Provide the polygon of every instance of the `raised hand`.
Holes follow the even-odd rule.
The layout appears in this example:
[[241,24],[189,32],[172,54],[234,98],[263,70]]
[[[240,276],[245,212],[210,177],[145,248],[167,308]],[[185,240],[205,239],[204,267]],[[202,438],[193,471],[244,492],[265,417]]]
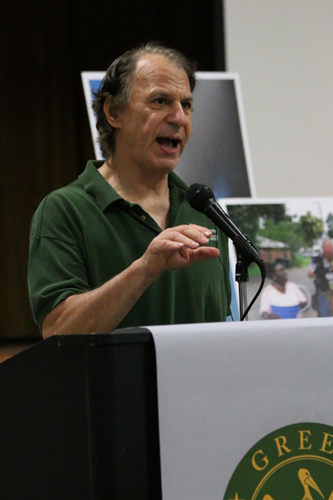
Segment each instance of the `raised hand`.
[[212,232],[206,228],[193,224],[169,228],[160,233],[151,243],[142,257],[142,262],[147,274],[156,277],[166,271],[180,269],[192,263],[202,260],[207,260],[219,257],[219,250],[214,247],[206,247]]

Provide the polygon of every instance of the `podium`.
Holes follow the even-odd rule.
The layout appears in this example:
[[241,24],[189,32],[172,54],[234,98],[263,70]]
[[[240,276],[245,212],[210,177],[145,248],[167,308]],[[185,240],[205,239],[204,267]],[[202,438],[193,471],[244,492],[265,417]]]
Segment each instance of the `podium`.
[[[149,328],[119,330],[111,334],[82,335],[53,337],[0,364],[0,498],[7,500],[162,500],[178,500],[224,499],[261,500],[267,495],[276,500],[283,498],[303,498],[299,471],[312,473],[326,500],[333,499],[333,362],[333,318],[312,318],[295,320],[155,326]],[[287,495],[289,486],[295,489],[295,494]]]
[[0,365],[0,436],[0,497],[6,500],[112,500],[161,500],[161,483],[155,350],[152,335],[147,329],[125,329],[109,334],[81,335],[53,337],[40,343],[12,358]]
[[324,496],[312,489],[313,498],[333,499],[333,367],[332,359],[333,345],[333,318],[311,318],[307,319],[287,319],[279,321],[258,321],[217,323],[150,327],[155,343],[157,362],[159,426],[163,500],[261,500],[265,498],[298,500],[305,497],[299,476],[300,468],[309,472]]

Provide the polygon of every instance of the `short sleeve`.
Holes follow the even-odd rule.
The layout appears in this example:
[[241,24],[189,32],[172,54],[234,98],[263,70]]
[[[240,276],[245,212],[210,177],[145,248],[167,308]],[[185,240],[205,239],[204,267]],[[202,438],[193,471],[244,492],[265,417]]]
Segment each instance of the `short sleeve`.
[[40,206],[35,214],[31,224],[28,275],[29,299],[34,319],[39,328],[49,312],[68,296],[88,291],[90,287],[80,241],[77,237],[78,228],[75,228],[74,221],[70,220],[63,205],[56,200],[45,199]]

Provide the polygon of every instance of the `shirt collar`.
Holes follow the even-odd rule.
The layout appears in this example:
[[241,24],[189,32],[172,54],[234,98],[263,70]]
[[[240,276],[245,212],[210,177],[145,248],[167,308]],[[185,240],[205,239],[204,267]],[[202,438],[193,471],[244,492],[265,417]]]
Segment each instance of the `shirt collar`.
[[[87,193],[93,197],[100,208],[103,211],[112,203],[119,200],[124,200],[97,170],[103,165],[104,161],[102,160],[89,160],[83,173],[79,175],[79,179]],[[187,190],[188,185],[173,172],[169,173],[169,187],[171,190],[174,188],[185,193]]]
[[83,186],[86,192],[93,197],[100,208],[103,211],[112,203],[118,200],[122,200],[122,198],[100,173],[97,169],[103,165],[104,161],[94,160],[89,160],[83,173],[79,175],[79,179]]

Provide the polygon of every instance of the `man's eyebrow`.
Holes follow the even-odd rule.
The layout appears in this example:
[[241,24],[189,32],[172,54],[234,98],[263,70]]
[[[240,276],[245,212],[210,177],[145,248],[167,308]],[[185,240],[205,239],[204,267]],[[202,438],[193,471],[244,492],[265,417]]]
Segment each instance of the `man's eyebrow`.
[[158,90],[154,90],[153,92],[152,90],[152,96],[159,95],[157,96],[164,97],[169,97],[170,94],[169,93]]
[[[163,91],[155,90],[151,92],[153,97],[157,96],[161,97],[166,98],[170,97],[171,93]],[[183,98],[185,99],[182,99],[182,102],[193,102],[193,96],[191,95],[189,96]]]

